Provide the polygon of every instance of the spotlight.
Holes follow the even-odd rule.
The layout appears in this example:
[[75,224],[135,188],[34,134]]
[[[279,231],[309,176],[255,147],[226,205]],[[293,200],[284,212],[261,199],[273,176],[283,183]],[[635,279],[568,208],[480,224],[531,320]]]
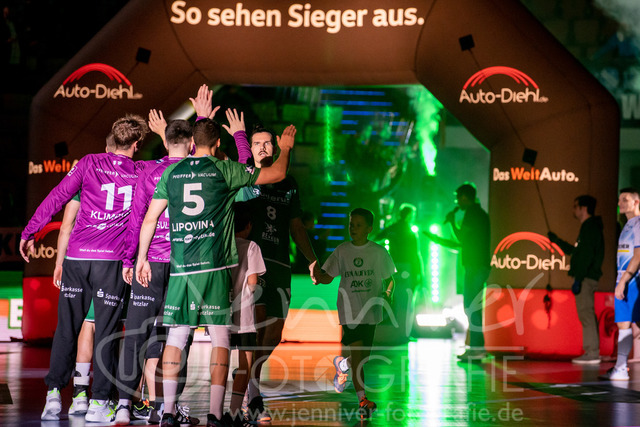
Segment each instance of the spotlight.
[[151,51],[147,49],[140,47],[139,47],[136,54],[136,62],[138,62],[148,64],[150,59]]
[[470,50],[475,47],[473,36],[470,34],[459,38],[459,43],[462,51],[469,50]]
[[69,153],[67,144],[64,140],[55,144],[54,145],[54,149],[55,155],[57,158],[61,158],[67,156]]
[[524,151],[522,161],[529,164],[532,166],[534,166],[537,156],[537,151],[535,150],[530,149],[526,148]]

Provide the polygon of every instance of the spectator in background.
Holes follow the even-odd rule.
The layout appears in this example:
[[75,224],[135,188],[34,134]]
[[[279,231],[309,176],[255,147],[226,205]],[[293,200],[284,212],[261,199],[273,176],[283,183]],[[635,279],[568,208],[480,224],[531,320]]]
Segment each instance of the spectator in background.
[[577,364],[600,364],[598,328],[594,305],[594,295],[598,285],[598,281],[602,274],[601,266],[604,258],[604,246],[603,225],[601,217],[595,215],[596,199],[589,195],[580,195],[573,201],[573,216],[581,222],[579,234],[575,244],[571,244],[561,239],[554,233],[549,230],[548,235],[551,242],[558,244],[563,251],[571,256],[569,274],[574,280],[572,291],[575,295],[575,300],[578,316],[582,325],[583,347],[584,353],[571,361]]
[[[455,190],[457,206],[447,214],[445,222],[450,224],[457,241],[446,239],[429,232],[423,232],[436,243],[447,247],[460,249],[463,265],[465,272],[464,280],[463,303],[466,314],[469,320],[469,327],[468,331],[470,348],[463,354],[458,356],[461,360],[476,361],[481,360],[486,354],[484,346],[483,323],[484,297],[484,289],[490,270],[490,222],[488,214],[482,208],[476,198],[476,186],[471,183],[465,183]],[[463,210],[465,214],[460,227],[456,224],[455,215],[458,210]]]
[[397,220],[389,226],[385,228],[376,236],[375,240],[384,245],[385,241],[388,240],[389,252],[397,268],[395,297],[393,307],[399,329],[398,334],[393,335],[400,341],[405,341],[410,337],[414,316],[414,301],[417,288],[422,285],[423,275],[423,266],[418,236],[412,229],[416,214],[416,206],[404,202],[400,207]]

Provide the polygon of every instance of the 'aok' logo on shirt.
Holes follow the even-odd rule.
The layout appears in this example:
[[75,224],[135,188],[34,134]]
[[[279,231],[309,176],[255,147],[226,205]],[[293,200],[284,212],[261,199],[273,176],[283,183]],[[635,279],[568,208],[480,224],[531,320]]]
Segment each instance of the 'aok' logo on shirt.
[[363,259],[359,257],[355,258],[354,258],[353,262],[354,266],[359,267],[361,267],[363,264]]
[[364,280],[352,280],[351,284],[351,288],[366,288],[368,289],[372,287],[373,282],[371,278],[368,278]]

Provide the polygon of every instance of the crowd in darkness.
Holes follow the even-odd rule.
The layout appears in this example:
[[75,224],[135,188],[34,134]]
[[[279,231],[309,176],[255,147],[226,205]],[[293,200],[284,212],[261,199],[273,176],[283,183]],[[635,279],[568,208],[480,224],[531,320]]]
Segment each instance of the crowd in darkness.
[[28,116],[31,100],[42,86],[48,81],[126,4],[126,0],[0,0],[0,158],[5,159],[6,165],[0,173],[0,227],[23,226],[25,213],[26,174],[28,161],[27,154]]
[[126,0],[95,0],[91,1],[71,0],[16,0],[1,2],[2,12],[2,20],[0,20],[0,33],[2,38],[1,67],[4,74],[2,92],[13,91],[20,93],[33,94],[83,46],[124,6]]

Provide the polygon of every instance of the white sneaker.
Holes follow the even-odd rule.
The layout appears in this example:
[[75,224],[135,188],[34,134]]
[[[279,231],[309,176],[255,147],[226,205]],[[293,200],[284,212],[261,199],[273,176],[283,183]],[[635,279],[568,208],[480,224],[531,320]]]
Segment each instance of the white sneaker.
[[131,421],[131,411],[130,407],[124,405],[120,405],[117,409],[116,411],[115,418],[115,423],[118,425],[129,425]]
[[56,388],[52,389],[47,392],[45,407],[41,415],[41,420],[48,421],[56,421],[60,419],[59,415],[61,411],[61,402],[60,391]]
[[71,406],[69,407],[68,414],[71,415],[83,415],[87,413],[88,407],[88,397],[86,391],[81,391],[75,396],[73,398]]
[[114,420],[115,416],[114,410],[111,406],[109,401],[105,401],[102,403],[95,399],[91,399],[89,407],[85,416],[85,421],[90,422],[110,423]]
[[608,370],[605,374],[599,376],[600,379],[612,381],[629,381],[628,367],[617,368],[614,366]]
[[190,416],[189,411],[190,413],[190,407],[186,404],[182,404],[178,403],[176,406],[175,420],[181,424],[196,425],[200,424],[200,420],[198,418]]

